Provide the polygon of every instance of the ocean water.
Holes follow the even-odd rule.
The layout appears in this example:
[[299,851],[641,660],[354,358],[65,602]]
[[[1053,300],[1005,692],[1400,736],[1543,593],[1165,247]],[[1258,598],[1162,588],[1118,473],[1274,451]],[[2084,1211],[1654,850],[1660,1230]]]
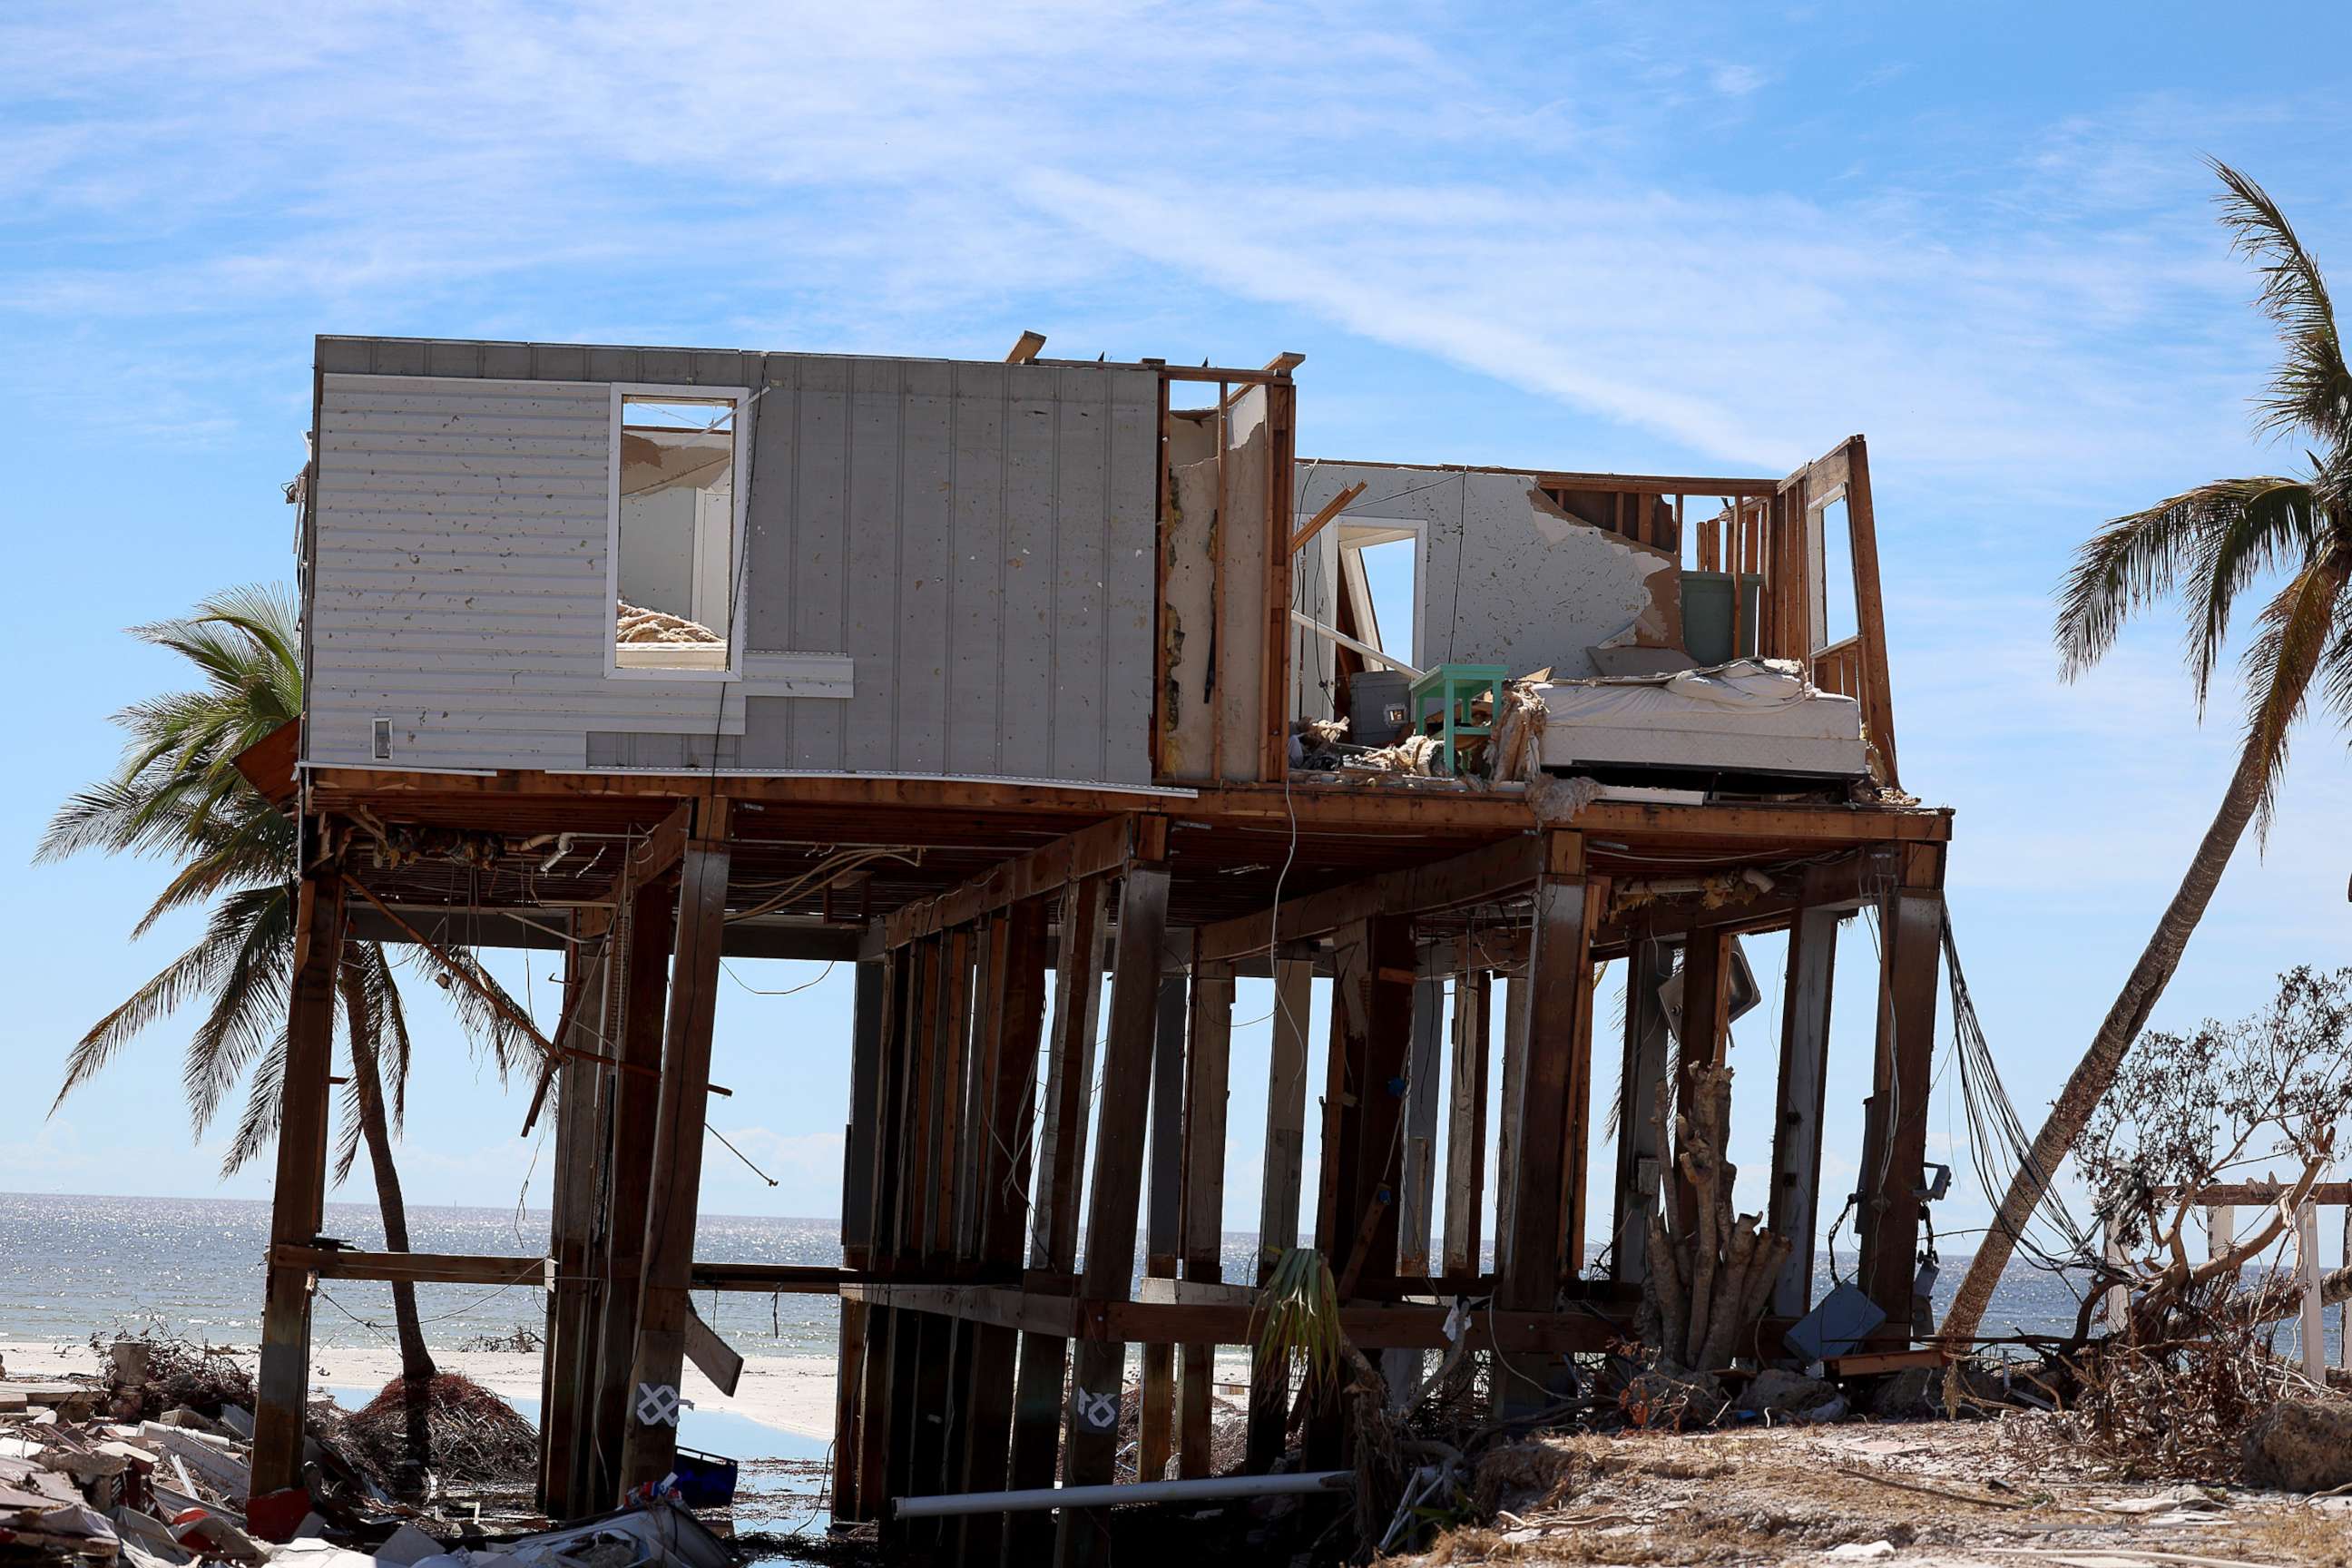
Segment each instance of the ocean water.
[[[193,1338],[247,1346],[257,1341],[269,1208],[258,1201],[0,1194],[0,1338],[67,1343],[156,1321]],[[744,1354],[832,1354],[835,1347],[837,1306],[830,1296],[697,1295],[697,1310]],[[836,1266],[841,1260],[837,1226],[833,1219],[704,1215],[698,1226],[697,1257],[740,1262]],[[439,1350],[543,1326],[544,1295],[538,1288],[424,1285],[417,1289],[427,1340]],[[545,1248],[549,1216],[545,1210],[425,1206],[410,1210],[411,1246],[417,1251],[536,1256]],[[2070,1332],[2076,1314],[2078,1282],[2014,1263],[1986,1317],[1982,1332]],[[314,1310],[314,1338],[323,1346],[392,1344],[390,1288],[372,1281],[327,1281]],[[381,1220],[372,1205],[331,1204],[324,1231],[364,1248],[382,1246]],[[1244,1279],[1254,1275],[1255,1236],[1227,1232],[1223,1247],[1226,1278]],[[1966,1268],[1966,1257],[1947,1256],[1934,1293],[1939,1317]],[[1815,1299],[1830,1288],[1830,1258],[1817,1257]],[[2339,1340],[2338,1311],[2326,1312],[2331,1357]],[[1850,1273],[1853,1260],[1850,1247],[1838,1259]]]

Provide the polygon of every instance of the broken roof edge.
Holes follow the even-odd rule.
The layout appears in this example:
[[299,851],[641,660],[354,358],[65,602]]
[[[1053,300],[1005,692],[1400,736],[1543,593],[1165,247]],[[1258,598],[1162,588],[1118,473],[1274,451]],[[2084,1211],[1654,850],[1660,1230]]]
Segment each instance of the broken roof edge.
[[[751,367],[771,355],[845,362],[1007,366],[1002,358],[772,349],[741,349],[322,333],[314,335],[314,366],[320,373],[509,380],[633,381],[658,384],[744,384]],[[1288,384],[1303,355],[1285,353],[1259,369],[1175,364],[1155,357],[1131,361],[1039,358],[1013,363],[1023,368],[1099,370],[1145,373],[1190,381],[1228,381],[1237,384]]]
[[1718,477],[1560,470],[1541,467],[1405,462],[1388,459],[1349,458],[1301,454],[1296,460],[1298,467],[1370,468],[1433,473],[1465,473],[1520,478],[1556,488],[1660,494],[1757,496],[1776,494],[1787,482],[1781,478],[1762,476]]

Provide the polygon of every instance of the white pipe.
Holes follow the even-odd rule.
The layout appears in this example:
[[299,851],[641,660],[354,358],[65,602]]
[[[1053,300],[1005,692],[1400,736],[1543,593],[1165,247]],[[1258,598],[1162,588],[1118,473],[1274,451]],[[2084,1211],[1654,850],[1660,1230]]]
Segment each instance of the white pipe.
[[1292,620],[1301,626],[1315,632],[1339,645],[1409,676],[1417,682],[1425,673],[1387,654],[1381,649],[1328,626],[1294,608],[1290,613]]
[[903,1519],[1150,1503],[1243,1499],[1342,1489],[1353,1484],[1354,1471],[1338,1471],[1215,1478],[906,1497],[894,1500],[897,1515]]

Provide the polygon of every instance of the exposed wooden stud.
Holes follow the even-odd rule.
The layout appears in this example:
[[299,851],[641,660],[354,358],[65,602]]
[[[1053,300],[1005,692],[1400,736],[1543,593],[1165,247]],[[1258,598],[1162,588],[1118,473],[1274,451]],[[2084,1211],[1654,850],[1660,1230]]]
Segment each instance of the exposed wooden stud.
[[1365,482],[1359,481],[1341,489],[1313,514],[1289,539],[1289,550],[1294,555],[1315,538],[1324,528],[1341,515],[1369,488]]
[[1838,912],[1824,909],[1805,910],[1790,931],[1769,1215],[1769,1228],[1793,1244],[1771,1298],[1771,1313],[1795,1319],[1810,1310],[1820,1194],[1820,1174]]
[[1446,950],[1433,944],[1422,949],[1412,984],[1404,1111],[1401,1153],[1399,1271],[1411,1277],[1430,1275],[1435,1191],[1435,1145],[1441,1100],[1444,1039],[1446,1018]]
[[[271,1213],[272,1247],[307,1245],[317,1237],[323,1217],[336,990],[345,920],[342,883],[331,866],[313,866],[300,881],[297,900],[286,1052]],[[311,1279],[309,1270],[279,1262],[274,1251],[268,1273],[257,1387],[256,1429],[250,1468],[252,1495],[261,1496],[299,1484],[310,1361]]]
[[1916,1194],[1923,1179],[1944,912],[1939,852],[1925,873],[1913,872],[1885,904],[1881,996],[1872,1095],[1860,1163],[1864,1173],[1857,1223],[1861,1242],[1858,1275],[1862,1289],[1889,1316],[1882,1333],[1890,1339],[1905,1337],[1914,1325],[1913,1288],[1922,1203]]
[[[870,1268],[874,1257],[876,1164],[880,1130],[887,973],[885,962],[874,960],[856,964],[853,1006],[849,1116],[845,1124],[841,1234],[845,1266],[856,1271]],[[835,1389],[836,1410],[832,1469],[835,1517],[848,1520],[867,1518],[860,1489],[858,1430],[865,1383],[868,1307],[862,1301],[841,1302],[837,1339]]]
[[1611,1278],[1635,1284],[1647,1278],[1648,1218],[1657,1211],[1665,1153],[1649,1110],[1668,1069],[1670,1039],[1665,1013],[1657,990],[1670,976],[1675,951],[1667,942],[1643,938],[1632,942],[1627,958],[1626,1010],[1621,1086]]
[[[599,1072],[607,1136],[600,1319],[592,1392],[593,1453],[586,1487],[590,1500],[611,1506],[621,1495],[624,1443],[634,1420],[631,1373],[635,1363],[660,1107],[659,1085],[614,1067]],[[622,1064],[659,1073],[663,1058],[676,916],[676,885],[667,879],[637,883],[625,910],[617,965],[619,1034],[613,1046]]]
[[[574,1056],[564,1058],[558,1097],[550,1243],[556,1283],[548,1296],[543,1356],[539,1491],[542,1508],[553,1518],[582,1512],[573,1480],[585,1470],[583,1450],[593,1428],[591,1365],[594,1340],[589,1253],[597,1196],[599,1152],[595,1145],[599,1104],[597,1063]],[[588,909],[572,917],[573,943],[566,949],[564,1015],[568,1024],[557,1031],[557,1044],[571,1047],[604,1032],[602,1002],[609,991],[611,911]]]
[[[1577,1068],[1573,1050],[1538,1048],[1542,1043],[1590,1038],[1580,1016],[1591,1009],[1590,939],[1602,910],[1603,882],[1584,874],[1581,843],[1564,834],[1562,863],[1536,888],[1528,979],[1524,1002],[1514,991],[1513,1003],[1524,1006],[1528,1041],[1515,1116],[1512,1227],[1499,1237],[1496,1301],[1500,1307],[1528,1311],[1550,1308],[1559,1286],[1561,1260],[1567,1251],[1564,1173],[1570,1152],[1559,1131],[1570,1123]],[[1549,1403],[1554,1369],[1545,1363],[1507,1358],[1495,1368],[1495,1401],[1499,1414],[1518,1414]]]
[[[984,1270],[1010,1269],[1019,1264],[1028,1213],[1031,1135],[1045,999],[1045,905],[1033,899],[1001,915],[991,943],[991,1036],[986,1055],[988,1134],[984,1142],[978,1261]],[[1007,1486],[1019,1335],[1010,1327],[982,1324],[975,1335],[964,1397],[970,1434],[957,1490],[995,1490]],[[961,1521],[956,1560],[968,1563],[994,1563],[1002,1548],[1003,1517],[975,1513]]]
[[[1226,1121],[1234,982],[1229,969],[1203,965],[1194,975],[1192,990],[1183,1096],[1184,1114],[1180,1229],[1183,1279],[1197,1283],[1221,1282]],[[1212,1473],[1211,1437],[1214,1346],[1190,1342],[1181,1348],[1179,1461],[1181,1476],[1202,1478]]]
[[[1096,880],[1072,884],[1062,896],[1055,1006],[1041,1114],[1030,1268],[1042,1273],[1066,1277],[1075,1268],[1082,1199],[1080,1177],[1085,1157],[1100,1004],[1107,883]],[[1061,1443],[1069,1335],[1024,1331],[1016,1383],[1009,1484],[1016,1489],[1055,1484]],[[1036,1563],[1051,1551],[1055,1524],[1043,1513],[1024,1513],[1008,1520],[1005,1531],[1007,1562]]]
[[621,1480],[625,1489],[660,1479],[674,1465],[677,1433],[675,1419],[685,1357],[685,1329],[705,1132],[716,994],[730,860],[723,799],[697,822],[698,835],[682,859],[679,909],[654,1146],[654,1164],[635,1348],[629,1379],[632,1407],[622,1447]]
[[[1109,1085],[1136,1084],[1148,1073],[1152,1055],[1170,879],[1165,864],[1132,866],[1121,880],[1103,1080]],[[1129,1294],[1140,1192],[1148,1104],[1144,1096],[1113,1091],[1105,1096],[1098,1113],[1082,1293],[1092,1300],[1125,1300]],[[1103,1484],[1112,1479],[1123,1390],[1124,1345],[1116,1340],[1087,1338],[1079,1343],[1072,1382],[1064,1468],[1066,1485]],[[1056,1535],[1056,1561],[1066,1564],[1099,1561],[1105,1543],[1101,1521],[1083,1510],[1065,1510]]]
[[[1149,1088],[1150,1102],[1144,1237],[1145,1277],[1173,1279],[1179,1270],[1181,1208],[1181,1176],[1184,1158],[1183,1124],[1188,986],[1181,971],[1161,976]],[[1146,1345],[1142,1362],[1137,1473],[1140,1479],[1162,1479],[1174,1449],[1175,1358],[1172,1345]]]
[[1462,969],[1455,976],[1453,1009],[1443,1266],[1446,1279],[1459,1280],[1477,1277],[1483,1267],[1482,1231],[1491,1053],[1491,973],[1482,969]]
[[1858,636],[1865,664],[1862,700],[1867,736],[1884,765],[1886,784],[1899,785],[1878,553],[1865,440],[1857,434],[1845,445],[1848,474],[1846,496]]
[[[1295,1246],[1298,1238],[1307,1089],[1307,1042],[1313,984],[1313,963],[1300,959],[1282,959],[1274,963],[1274,1008],[1255,1282],[1265,1284],[1285,1251]],[[1289,1398],[1286,1370],[1276,1363],[1253,1365],[1247,1434],[1247,1469],[1263,1474],[1283,1455]]]

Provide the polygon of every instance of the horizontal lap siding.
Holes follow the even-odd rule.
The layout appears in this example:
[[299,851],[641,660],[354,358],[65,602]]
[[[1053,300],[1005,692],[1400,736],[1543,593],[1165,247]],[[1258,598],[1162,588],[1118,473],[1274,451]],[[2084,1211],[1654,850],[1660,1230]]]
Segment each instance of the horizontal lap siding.
[[[393,766],[719,767],[1147,784],[1152,638],[1157,377],[1129,370],[793,355],[689,356],[614,351],[465,345],[325,343],[312,637],[311,761],[372,762],[372,720],[394,719]],[[775,652],[844,654],[854,662],[854,699],[783,696],[775,684],[612,679],[604,676],[609,386],[599,378],[714,384],[731,367],[760,395],[751,424],[743,626],[751,674]]]
[[740,684],[607,679],[603,662],[614,619],[605,595],[610,392],[605,384],[329,374],[324,379],[318,459],[318,537],[311,602],[310,760],[334,763],[373,763],[373,721],[392,720],[394,765],[418,767],[583,767],[592,730],[677,734],[740,732],[744,700]]

